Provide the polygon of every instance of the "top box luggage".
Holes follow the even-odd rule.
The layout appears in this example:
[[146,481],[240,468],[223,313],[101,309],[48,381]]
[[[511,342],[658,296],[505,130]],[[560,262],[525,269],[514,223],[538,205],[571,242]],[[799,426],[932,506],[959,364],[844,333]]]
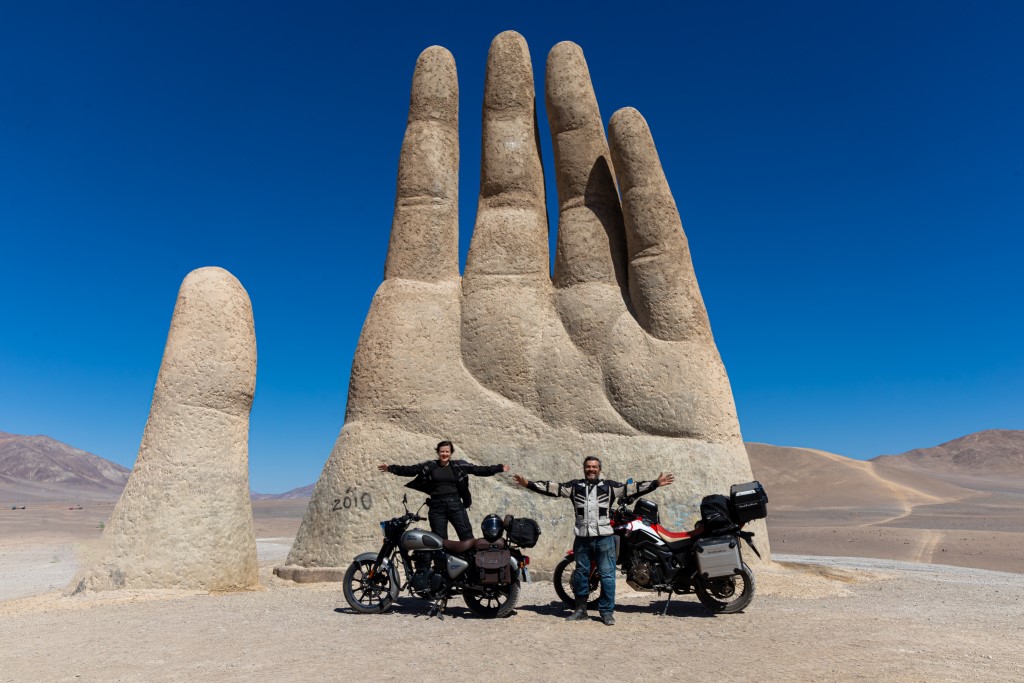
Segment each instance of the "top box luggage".
[[732,485],[730,489],[730,498],[729,505],[731,519],[738,524],[744,524],[753,520],[766,518],[768,498],[760,482],[753,481],[748,483]]

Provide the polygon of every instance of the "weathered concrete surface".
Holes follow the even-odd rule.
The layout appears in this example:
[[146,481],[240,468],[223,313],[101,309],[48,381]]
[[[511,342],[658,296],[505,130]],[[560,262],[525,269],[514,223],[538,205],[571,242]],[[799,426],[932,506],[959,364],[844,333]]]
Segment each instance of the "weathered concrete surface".
[[101,549],[70,586],[71,591],[161,588],[221,591],[257,586],[257,560],[248,479],[248,439],[249,415],[255,389],[256,349],[252,308],[247,294],[237,279],[223,269],[210,267],[191,272],[180,287],[149,416],[135,466],[105,531]]
[[[457,94],[452,56],[440,47],[428,48],[417,62],[385,278],[371,305],[354,359],[345,424],[317,485],[283,573],[290,577],[348,565],[356,554],[380,547],[379,521],[401,513],[402,478],[377,472],[377,463],[412,463],[429,459],[438,440],[453,439],[459,456],[481,464],[507,463],[511,473],[472,481],[474,526],[490,511],[537,518],[545,533],[531,554],[536,569],[550,570],[571,542],[573,511],[568,501],[544,498],[515,487],[511,475],[563,481],[580,477],[584,455],[601,455],[606,478],[655,479],[661,471],[675,473],[676,483],[650,496],[661,505],[665,524],[677,530],[696,521],[700,497],[752,478],[725,369],[716,348],[677,211],[645,120],[635,110],[622,110],[612,118],[610,150],[582,50],[569,42],[556,45],[547,60],[547,108],[554,145],[561,225],[553,277],[549,272],[548,227],[530,56],[522,36],[507,31],[493,41],[488,59],[484,98],[482,170],[477,218],[463,279],[452,268],[458,251],[453,238],[457,203]],[[424,135],[422,108],[429,101],[431,136]],[[768,550],[763,524],[757,524],[761,548]],[[417,258],[428,243],[430,259]],[[417,505],[424,497],[409,493]]]

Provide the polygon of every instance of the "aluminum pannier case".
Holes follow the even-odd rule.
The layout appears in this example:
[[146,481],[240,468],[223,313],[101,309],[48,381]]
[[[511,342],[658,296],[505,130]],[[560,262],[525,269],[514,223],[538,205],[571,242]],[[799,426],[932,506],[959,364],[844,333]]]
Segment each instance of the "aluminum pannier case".
[[739,539],[733,536],[722,537],[700,540],[696,543],[695,548],[698,563],[699,573],[706,578],[715,578],[734,575],[741,570],[741,561],[739,547]]

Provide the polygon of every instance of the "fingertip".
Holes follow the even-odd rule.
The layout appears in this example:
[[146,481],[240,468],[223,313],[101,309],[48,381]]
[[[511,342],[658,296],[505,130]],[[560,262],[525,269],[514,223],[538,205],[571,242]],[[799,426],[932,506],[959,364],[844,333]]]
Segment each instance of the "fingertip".
[[583,50],[579,45],[571,41],[561,41],[551,48],[548,55],[547,62],[547,69],[549,70],[553,67],[557,67],[567,63],[572,63],[577,62],[583,59]]
[[545,93],[549,121],[553,136],[568,130],[591,126],[599,129],[603,137],[603,127],[589,69],[582,50],[577,44],[567,41],[555,45],[549,53],[546,66]]
[[523,36],[514,31],[505,31],[494,38],[489,49],[486,69],[484,103],[485,110],[502,111],[529,108],[531,115],[534,99],[534,88],[531,57],[528,46]]
[[457,125],[458,113],[458,83],[456,66],[454,58],[450,51],[440,46],[432,46],[425,49],[418,57],[413,78],[410,101],[409,120],[437,120],[453,126]]
[[666,183],[660,161],[648,122],[638,110],[632,107],[626,107],[614,112],[609,124],[609,141],[616,174],[623,194],[635,187],[640,187],[656,183],[661,185]]

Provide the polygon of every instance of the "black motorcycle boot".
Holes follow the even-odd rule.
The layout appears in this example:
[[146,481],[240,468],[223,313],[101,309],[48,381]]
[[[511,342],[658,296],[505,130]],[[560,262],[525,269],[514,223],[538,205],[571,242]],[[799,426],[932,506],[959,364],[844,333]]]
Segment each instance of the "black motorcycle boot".
[[605,612],[600,614],[601,618],[604,625],[611,626],[615,626],[615,621],[614,616],[612,612]]
[[566,618],[567,621],[579,621],[588,619],[587,604],[587,596],[576,596],[576,606],[574,612],[567,617]]

